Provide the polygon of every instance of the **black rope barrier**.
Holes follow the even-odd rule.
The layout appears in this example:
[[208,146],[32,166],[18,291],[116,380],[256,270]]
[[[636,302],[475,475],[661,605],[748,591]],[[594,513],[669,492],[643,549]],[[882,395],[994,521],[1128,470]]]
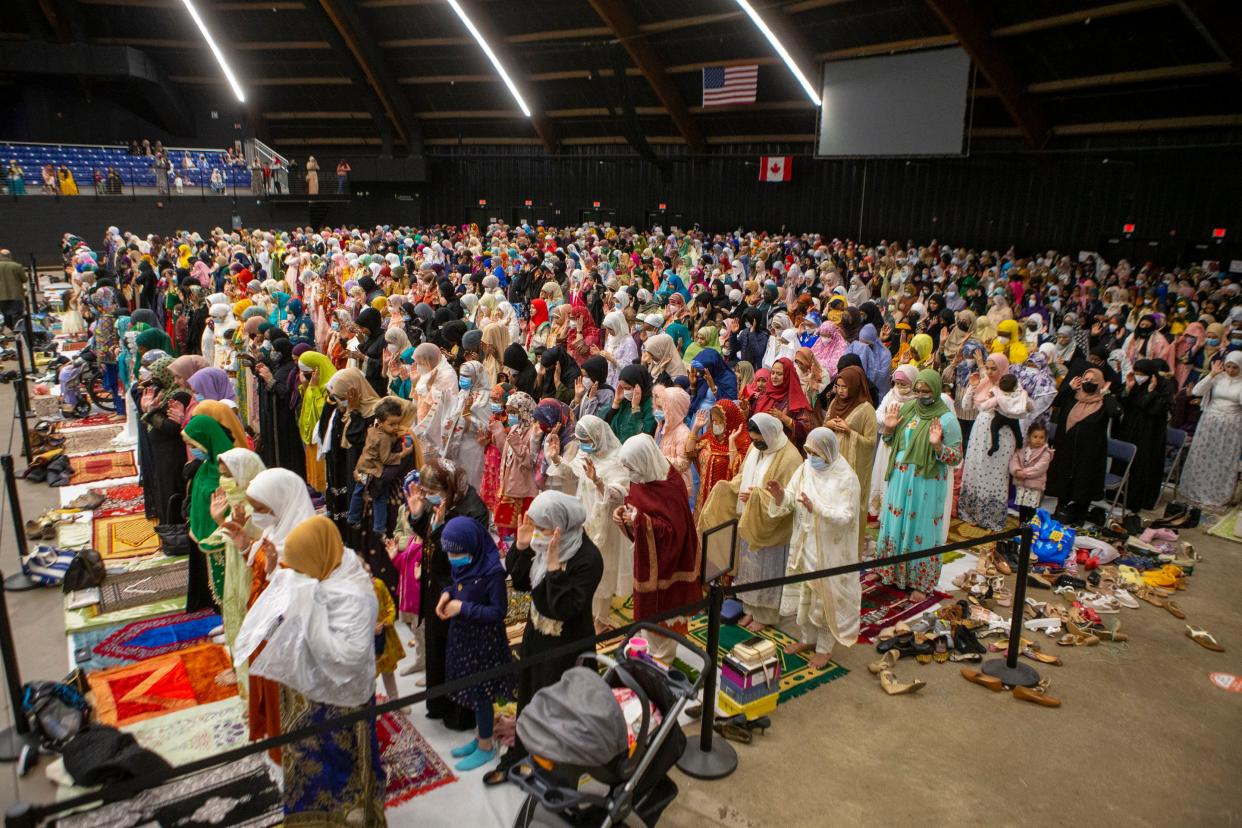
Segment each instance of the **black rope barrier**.
[[[504,676],[523,672],[547,661],[594,650],[598,644],[627,637],[641,626],[695,614],[707,608],[719,597],[899,564],[1021,536],[1024,540],[1024,553],[1029,543],[1029,529],[1019,528],[890,557],[861,561],[832,568],[740,585],[721,586],[714,583],[710,586],[712,597],[665,611],[599,634],[563,644],[553,649],[453,680],[400,698],[365,706],[353,713],[186,763],[163,772],[110,785],[103,789],[53,803],[32,804],[19,801],[9,808],[5,817],[5,828],[33,828],[49,817],[86,806],[116,802],[175,779],[360,722],[376,719],[383,714]],[[709,617],[708,642],[719,642],[719,611]],[[713,673],[717,666],[717,654],[708,647],[706,669]],[[705,700],[704,710],[714,710],[714,699]],[[713,723],[704,721],[702,730],[711,732]],[[1010,649],[1016,649],[1017,637],[1011,636]],[[704,743],[710,745],[710,736]]]

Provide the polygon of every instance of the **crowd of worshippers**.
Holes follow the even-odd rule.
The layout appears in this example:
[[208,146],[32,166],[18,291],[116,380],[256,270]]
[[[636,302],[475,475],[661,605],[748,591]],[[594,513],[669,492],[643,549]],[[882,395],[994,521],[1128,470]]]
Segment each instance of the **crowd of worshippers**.
[[[1174,269],[1051,252],[1027,254],[891,242],[870,245],[813,234],[728,233],[586,226],[558,229],[500,225],[246,230],[140,236],[111,226],[97,250],[66,234],[67,333],[90,336],[108,382],[141,421],[138,449],[149,515],[166,524],[187,520],[200,553],[192,557],[188,611],[218,605],[235,658],[245,659],[272,630],[267,596],[288,568],[323,583],[369,571],[379,615],[365,615],[380,638],[399,618],[415,632],[408,658],[396,633],[375,642],[356,693],[318,695],[302,665],[274,665],[273,641],[250,664],[252,727],[258,737],[281,727],[278,684],[324,704],[361,705],[405,657],[430,687],[505,662],[506,583],[532,596],[523,656],[608,629],[615,598],[631,597],[638,621],[700,599],[698,531],[738,519],[738,584],[925,549],[945,542],[952,518],[999,531],[1014,504],[1024,519],[1051,496],[1059,519],[1076,524],[1103,493],[1109,436],[1135,443],[1126,506],[1150,509],[1160,493],[1168,424],[1195,434],[1181,477],[1181,496],[1211,509],[1232,498],[1242,442],[1242,278],[1208,266]],[[859,578],[851,574],[742,594],[747,627],[792,624],[812,665],[826,665],[835,643],[853,645],[859,629]],[[513,693],[520,707],[574,662],[570,658],[431,701],[428,715],[478,734],[459,757],[465,770],[493,759],[491,698]],[[940,558],[876,567],[880,580],[920,600],[938,584]],[[291,553],[299,527],[316,511],[325,516],[306,553]],[[311,649],[336,645],[283,624],[271,636],[304,635]],[[653,656],[671,656],[668,643],[652,642]]]

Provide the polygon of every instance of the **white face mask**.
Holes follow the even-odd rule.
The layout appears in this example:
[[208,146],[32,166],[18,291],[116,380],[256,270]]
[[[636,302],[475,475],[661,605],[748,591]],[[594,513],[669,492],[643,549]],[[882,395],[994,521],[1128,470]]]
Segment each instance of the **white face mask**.
[[725,425],[717,423],[712,423],[712,430],[713,434],[719,436],[723,434],[725,430]]
[[276,515],[268,513],[254,512],[249,520],[263,532],[274,527],[276,522]]
[[538,554],[543,555],[547,553],[550,546],[551,537],[536,529],[532,537],[530,544],[531,549]]
[[1133,374],[1137,383],[1141,384],[1145,383],[1149,381],[1150,377],[1149,375],[1138,373]]

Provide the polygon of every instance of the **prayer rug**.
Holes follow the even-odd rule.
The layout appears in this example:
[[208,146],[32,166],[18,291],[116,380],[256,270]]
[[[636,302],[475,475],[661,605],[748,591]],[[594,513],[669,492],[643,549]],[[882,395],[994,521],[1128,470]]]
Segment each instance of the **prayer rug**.
[[[407,716],[399,711],[391,711],[381,715],[375,723],[381,754],[381,760],[387,779],[385,798],[387,808],[393,808],[417,796],[458,780],[446,764],[430,746]],[[377,696],[377,704],[386,701],[385,697]]]
[[120,726],[159,716],[163,714],[229,698],[238,694],[236,680],[226,684],[224,680],[233,670],[226,648],[213,644],[201,644],[186,649],[141,661],[135,664],[99,671],[87,675],[87,681],[94,692],[97,717],[101,723]]
[[[779,685],[780,690],[778,703],[784,703],[816,688],[848,674],[849,670],[831,660],[823,670],[815,670],[808,665],[807,659],[800,655],[786,654],[783,649],[786,645],[798,643],[797,639],[772,626],[757,634],[743,627],[730,624],[721,624],[718,657],[723,658],[733,646],[757,635],[761,636],[775,643],[782,670]],[[699,614],[689,622],[689,636],[705,647],[708,635],[707,615]]]
[[97,828],[101,826],[174,825],[180,828],[217,828],[224,825],[251,828],[281,825],[284,821],[283,804],[275,779],[275,770],[266,765],[261,756],[253,755],[224,766],[212,768],[137,794],[131,798],[60,818],[56,824],[62,828]]
[[123,729],[133,735],[140,745],[156,752],[172,765],[177,766],[250,743],[246,703],[238,697],[228,699],[174,712],[128,725]]
[[103,480],[136,476],[137,472],[133,451],[126,450],[70,457],[71,474],[70,485],[76,485],[95,482]]
[[58,424],[57,431],[64,431],[93,427],[103,425],[122,424],[126,421],[124,416],[110,413],[98,412],[79,419],[64,421]]
[[1211,527],[1207,532],[1210,535],[1232,541],[1236,543],[1242,543],[1242,538],[1233,532],[1242,524],[1240,521],[1240,512],[1242,512],[1242,508],[1231,511],[1228,513]]
[[155,531],[156,520],[147,518],[141,513],[106,516],[95,516],[92,522],[93,532],[93,545],[104,560],[109,560],[135,557],[153,554],[160,550],[160,540]]
[[112,442],[121,432],[124,428],[123,424],[110,424],[85,428],[61,429],[59,433],[64,439],[63,448],[66,454],[73,455],[106,451],[112,448]]
[[100,586],[101,598],[99,609],[102,614],[178,597],[184,598],[188,585],[188,564],[184,559],[166,566],[129,572],[117,575],[108,574]]
[[173,597],[155,601],[130,608],[101,613],[97,606],[65,610],[64,619],[66,633],[74,634],[90,630],[96,630],[133,621],[184,611],[185,601],[184,593]]
[[144,491],[141,485],[133,483],[100,488],[91,488],[90,492],[98,492],[104,495],[105,499],[94,512],[95,516],[115,510],[127,510],[131,511],[135,508],[141,509],[144,504]]
[[192,614],[174,613],[85,632],[74,636],[75,651],[88,646],[90,658],[78,664],[85,670],[90,671],[129,664],[182,649],[208,640],[210,631],[221,624],[220,616],[210,610],[202,610]]
[[911,603],[907,592],[881,583],[872,576],[864,576],[862,586],[861,609],[861,626],[858,641],[864,644],[872,643],[881,630],[903,620],[916,616],[948,599],[949,595],[935,590],[921,602]]

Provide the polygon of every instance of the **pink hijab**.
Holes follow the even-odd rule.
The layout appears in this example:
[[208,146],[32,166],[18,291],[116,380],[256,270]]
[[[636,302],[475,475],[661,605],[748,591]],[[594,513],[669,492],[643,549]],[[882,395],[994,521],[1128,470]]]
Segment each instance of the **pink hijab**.
[[848,346],[836,324],[830,321],[824,321],[818,329],[819,338],[810,349],[831,380],[836,378],[838,360],[846,353]]
[[[976,405],[992,391],[994,384],[988,375],[986,371],[980,371],[980,382],[975,386],[974,393]],[[994,353],[988,356],[987,361],[998,366],[1000,377],[1009,372],[1010,366],[1008,358],[1000,353]]]

